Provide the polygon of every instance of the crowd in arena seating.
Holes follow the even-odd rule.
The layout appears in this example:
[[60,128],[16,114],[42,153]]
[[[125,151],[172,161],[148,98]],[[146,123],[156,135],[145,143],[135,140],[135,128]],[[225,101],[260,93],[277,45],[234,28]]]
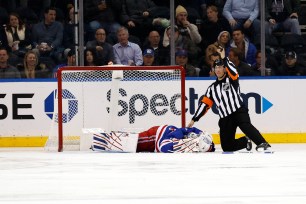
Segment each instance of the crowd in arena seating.
[[[85,66],[94,66],[118,64],[142,66],[151,66],[170,65],[170,39],[174,37],[175,47],[175,63],[184,67],[188,77],[206,77],[215,75],[211,70],[213,60],[220,58],[228,57],[236,66],[240,76],[262,76],[260,37],[260,0],[241,1],[237,0],[175,0],[175,25],[170,25],[170,8],[169,1],[147,0],[84,0],[84,62]],[[0,72],[0,78],[49,78],[56,77],[56,71],[59,67],[75,65],[75,26],[74,0],[43,0],[13,0],[9,1],[0,1]],[[301,0],[265,0],[265,6],[266,21],[265,25],[266,49],[266,70],[265,75],[274,76],[306,76],[306,43],[300,28]],[[171,26],[174,27],[174,36],[171,35]]]

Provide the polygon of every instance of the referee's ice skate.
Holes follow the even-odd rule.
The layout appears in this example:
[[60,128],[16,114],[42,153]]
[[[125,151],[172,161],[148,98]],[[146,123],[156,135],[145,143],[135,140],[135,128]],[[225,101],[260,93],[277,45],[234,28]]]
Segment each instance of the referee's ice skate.
[[258,152],[269,153],[273,153],[271,146],[267,143],[262,143],[256,147],[256,151]]

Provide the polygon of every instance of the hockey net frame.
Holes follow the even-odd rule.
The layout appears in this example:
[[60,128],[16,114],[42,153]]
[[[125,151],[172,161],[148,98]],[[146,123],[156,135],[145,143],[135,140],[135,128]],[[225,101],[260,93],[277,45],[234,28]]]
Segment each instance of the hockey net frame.
[[62,116],[57,118],[58,122],[58,152],[62,152],[64,147],[63,141],[64,137],[63,132],[64,131],[63,127],[63,85],[62,76],[64,72],[70,71],[74,72],[81,71],[95,71],[104,70],[108,71],[115,70],[123,70],[121,71],[129,70],[133,71],[142,70],[158,71],[165,70],[179,70],[180,72],[181,79],[180,83],[181,85],[180,89],[181,99],[181,126],[184,127],[186,122],[185,115],[185,102],[186,97],[185,94],[185,71],[183,67],[179,66],[147,66],[143,67],[135,66],[102,66],[96,67],[82,66],[74,67],[66,66],[68,67],[63,67],[59,69],[58,68],[57,75],[57,88],[58,94],[57,92],[58,101],[57,99],[58,109],[58,116]]

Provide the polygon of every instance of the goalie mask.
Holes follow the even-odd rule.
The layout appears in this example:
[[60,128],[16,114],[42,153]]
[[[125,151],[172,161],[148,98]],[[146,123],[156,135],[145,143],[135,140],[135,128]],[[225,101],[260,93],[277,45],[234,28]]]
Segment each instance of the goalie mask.
[[199,152],[204,152],[211,151],[212,145],[212,140],[213,142],[212,135],[205,131],[199,134]]

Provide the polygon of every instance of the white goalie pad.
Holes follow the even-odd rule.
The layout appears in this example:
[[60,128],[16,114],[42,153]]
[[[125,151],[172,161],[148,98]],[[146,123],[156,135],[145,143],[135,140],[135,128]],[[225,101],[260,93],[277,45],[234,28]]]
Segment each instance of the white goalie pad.
[[117,132],[111,132],[109,133],[102,132],[98,133],[93,133],[92,151],[96,151],[125,152],[135,153],[136,151],[138,139],[138,135],[137,133]]

